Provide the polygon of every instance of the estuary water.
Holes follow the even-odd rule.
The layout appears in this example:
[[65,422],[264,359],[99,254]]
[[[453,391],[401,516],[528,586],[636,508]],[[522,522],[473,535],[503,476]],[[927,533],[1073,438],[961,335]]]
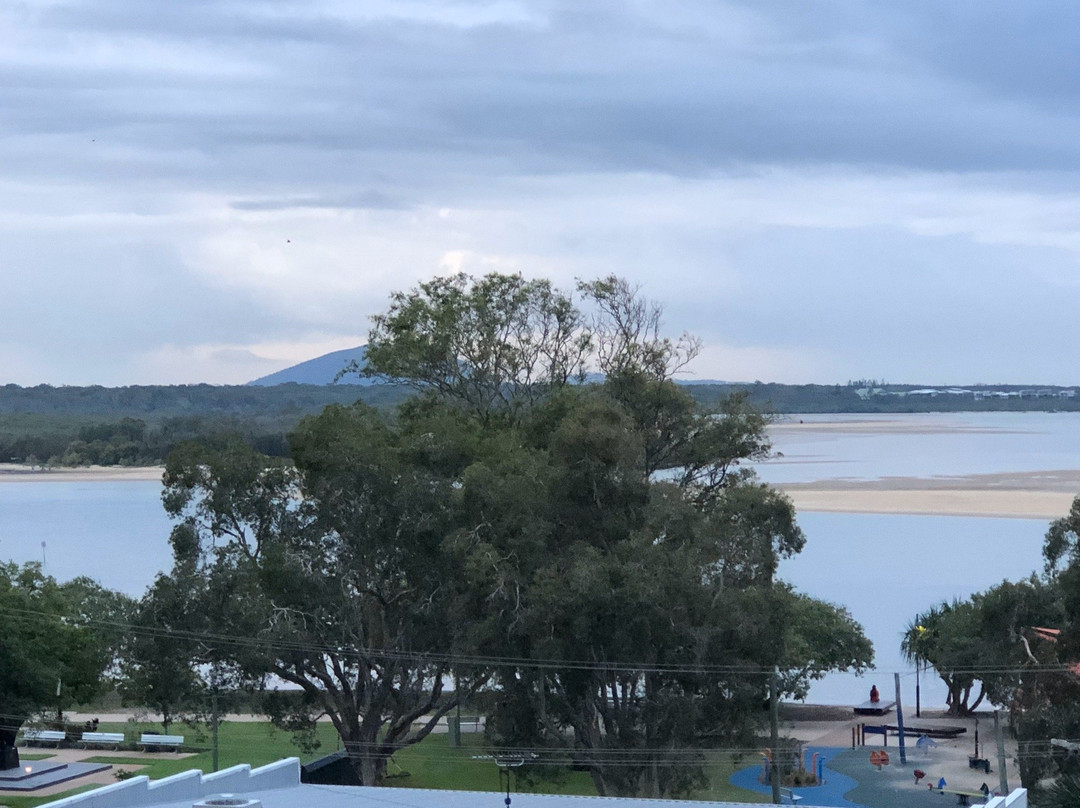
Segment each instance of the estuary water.
[[[876,671],[862,678],[844,674],[831,674],[812,688],[808,702],[846,705],[866,700],[872,683],[891,699],[894,672],[901,672],[904,704],[913,705],[916,674],[899,653],[900,640],[910,620],[934,604],[971,595],[1002,581],[1023,579],[1042,567],[1041,547],[1049,522],[1043,519],[799,512],[798,520],[808,539],[803,553],[780,564],[780,576],[808,594],[847,607],[874,643]],[[773,484],[886,480],[890,478],[934,479],[983,474],[1080,469],[1080,413],[936,413],[932,414],[832,415],[786,416],[771,433],[778,458],[756,465],[761,478]],[[941,708],[947,692],[932,672],[921,677],[921,703]]]
[[161,504],[161,484],[153,481],[102,481],[72,482],[46,480],[22,482],[0,482],[0,561],[44,561],[46,572],[61,581],[85,574],[106,587],[139,597],[158,573],[171,567],[171,552],[168,542],[171,523]]
[[[808,541],[802,554],[781,564],[780,576],[810,595],[845,606],[864,627],[875,646],[877,671],[864,677],[831,674],[812,688],[809,702],[846,705],[866,700],[871,683],[891,698],[894,670],[902,673],[905,705],[914,704],[915,673],[899,656],[899,640],[910,618],[937,602],[970,595],[1004,580],[1024,578],[1041,567],[1041,544],[1048,525],[1046,520],[803,512],[798,517]],[[850,416],[794,416],[790,421],[804,420],[804,427],[776,429],[773,442],[784,457],[759,465],[761,477],[775,483],[905,476],[928,477],[998,472],[1080,469],[1080,414],[1028,413]],[[160,504],[160,484],[141,481],[0,481],[0,560],[44,560],[47,572],[62,580],[87,574],[105,585],[138,596],[171,561],[168,539],[171,524]],[[932,673],[922,676],[922,705],[940,708],[946,695]],[[823,424],[820,430],[804,428],[813,422]]]
[[947,413],[848,415],[825,414],[783,416],[772,433],[774,450],[782,456],[756,466],[764,480],[777,484],[829,480],[870,480],[894,477],[947,477],[964,475],[1073,469],[1080,468],[1080,412],[1058,413],[1039,412],[1023,413]]

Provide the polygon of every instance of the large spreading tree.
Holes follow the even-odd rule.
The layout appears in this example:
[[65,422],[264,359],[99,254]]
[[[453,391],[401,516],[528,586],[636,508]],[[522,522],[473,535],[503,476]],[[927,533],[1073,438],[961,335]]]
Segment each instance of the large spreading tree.
[[605,278],[563,293],[547,282],[497,275],[440,277],[392,298],[389,310],[374,320],[364,372],[410,383],[419,393],[391,418],[362,406],[331,408],[303,423],[291,440],[292,463],[278,463],[237,446],[214,450],[193,447],[173,456],[166,471],[167,507],[184,520],[175,543],[178,564],[194,565],[206,583],[199,610],[215,628],[219,663],[251,676],[271,674],[303,689],[300,708],[274,714],[280,724],[302,730],[320,713],[333,720],[364,784],[378,784],[394,751],[423,738],[452,707],[483,686],[495,697],[488,738],[497,748],[534,749],[548,761],[567,760],[588,768],[601,794],[660,796],[686,792],[702,779],[701,747],[744,740],[757,728],[770,677],[778,667],[785,692],[797,696],[828,670],[865,668],[873,653],[860,628],[844,610],[802,596],[775,579],[778,563],[804,546],[789,499],[757,481],[745,462],[768,457],[767,419],[736,396],[714,411],[702,411],[672,378],[698,351],[695,339],[662,336],[660,311],[619,278]]

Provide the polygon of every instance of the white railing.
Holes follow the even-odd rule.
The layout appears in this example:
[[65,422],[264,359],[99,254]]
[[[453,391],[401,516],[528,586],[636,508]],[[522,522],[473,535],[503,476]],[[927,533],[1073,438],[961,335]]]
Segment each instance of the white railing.
[[247,764],[235,766],[215,773],[205,774],[199,770],[192,770],[154,781],[145,776],[140,776],[44,804],[41,808],[130,808],[197,799],[223,793],[241,793],[296,786],[300,784],[300,760],[294,757],[285,759],[254,769]]

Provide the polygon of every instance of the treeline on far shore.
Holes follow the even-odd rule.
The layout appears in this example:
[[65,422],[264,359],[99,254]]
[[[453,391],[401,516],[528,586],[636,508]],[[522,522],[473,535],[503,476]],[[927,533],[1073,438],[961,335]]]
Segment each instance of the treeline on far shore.
[[272,387],[225,386],[53,387],[44,385],[26,388],[13,385],[0,386],[0,462],[42,466],[140,466],[161,464],[176,446],[194,440],[212,444],[237,435],[264,455],[283,456],[288,455],[287,437],[303,417],[319,412],[331,403],[350,404],[360,400],[377,407],[392,407],[404,399],[407,390],[395,385],[330,385],[322,386],[289,384]]
[[[271,387],[201,385],[105,387],[0,386],[0,462],[62,466],[106,465],[135,466],[160,464],[177,445],[193,440],[209,442],[237,435],[263,454],[287,456],[287,437],[303,417],[317,413],[331,403],[348,404],[360,400],[379,408],[394,408],[408,396],[408,389],[399,385],[315,385],[285,384]],[[984,411],[1080,411],[1080,397],[1071,396],[1068,388],[1024,388],[1016,386],[953,388],[932,394],[913,385],[875,386],[858,381],[842,385],[790,385],[758,382],[746,384],[692,383],[687,386],[695,399],[704,406],[713,406],[732,393],[743,392],[755,406],[772,413],[902,413]]]

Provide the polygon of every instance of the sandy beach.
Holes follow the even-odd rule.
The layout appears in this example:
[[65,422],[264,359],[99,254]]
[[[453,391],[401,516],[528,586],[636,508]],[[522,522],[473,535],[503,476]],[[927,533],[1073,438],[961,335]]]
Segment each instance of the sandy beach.
[[1041,471],[926,478],[897,477],[874,480],[828,480],[809,483],[789,483],[778,486],[790,496],[799,511],[965,516],[1008,518],[1055,519],[1067,515],[1074,498],[1080,490],[1080,470],[1049,470]]
[[56,467],[32,469],[28,466],[15,464],[0,464],[0,483],[39,482],[139,481],[160,481],[165,468],[158,466],[146,467],[94,466],[67,468]]
[[798,433],[892,434],[920,434],[924,435],[966,433],[996,434],[1006,432],[1014,432],[1018,430],[972,425],[959,425],[938,420],[944,413],[924,413],[920,414],[905,414],[901,417],[884,415],[877,418],[855,418],[841,414],[825,420],[816,419],[808,421],[801,420],[798,415],[786,415],[768,427],[769,434]]
[[924,447],[930,446],[922,436],[942,436],[944,441],[959,434],[989,434],[1034,435],[1031,422],[1016,422],[1015,426],[962,421],[962,417],[947,418],[939,413],[896,416],[826,416],[803,420],[790,415],[769,427],[770,436],[781,449],[793,443],[798,449],[771,462],[796,469],[805,463],[815,467],[813,482],[783,482],[775,484],[791,497],[798,511],[985,517],[1052,520],[1066,515],[1080,490],[1080,469],[1072,468],[1014,471],[995,469],[995,473],[973,473],[956,475],[894,476],[867,479],[842,476],[850,466],[850,455],[832,455],[834,441],[891,436],[894,442],[910,437]]

